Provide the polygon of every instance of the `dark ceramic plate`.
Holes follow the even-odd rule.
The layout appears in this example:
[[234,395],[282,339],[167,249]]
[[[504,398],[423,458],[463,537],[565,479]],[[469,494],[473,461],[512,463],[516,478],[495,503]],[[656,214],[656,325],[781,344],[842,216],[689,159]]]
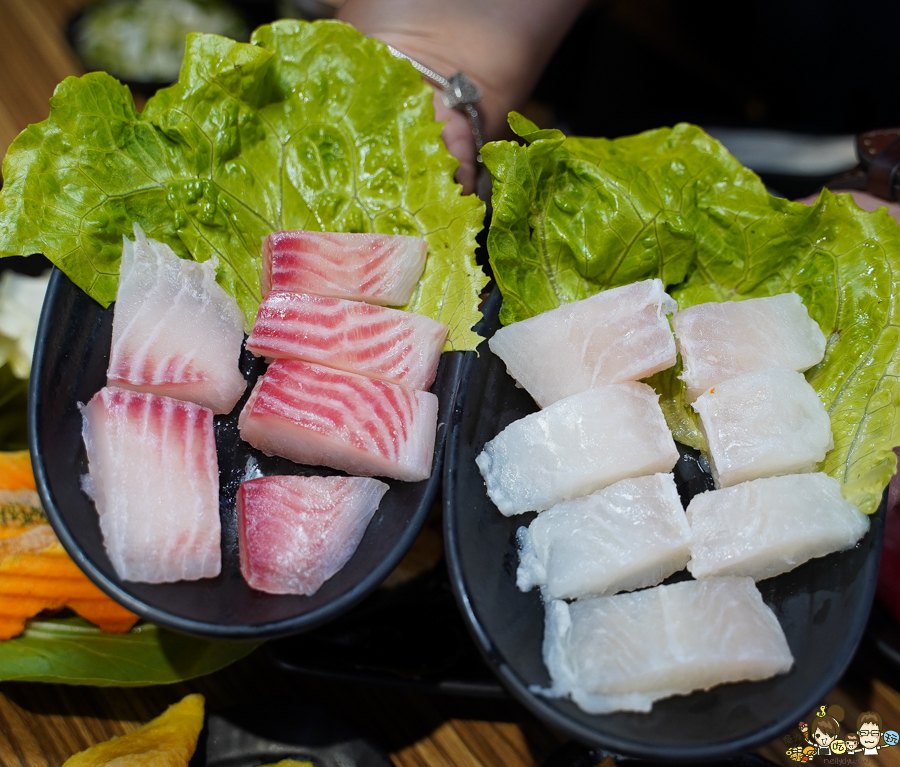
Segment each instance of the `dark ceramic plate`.
[[[583,742],[602,749],[639,758],[689,761],[722,758],[755,748],[783,734],[821,703],[848,665],[863,634],[874,595],[885,514],[885,503],[871,519],[870,531],[854,549],[813,560],[789,573],[759,582],[760,591],[782,625],[796,662],[790,673],[759,682],[730,684],[657,702],[650,713],[587,714],[569,700],[552,700],[533,693],[532,686],[547,687],[551,683],[541,657],[544,613],[538,592],[521,593],[514,584],[518,558],[514,532],[534,516],[503,517],[489,499],[475,460],[485,444],[510,423],[537,409],[529,395],[515,385],[501,361],[482,343],[479,356],[472,354],[465,359],[462,383],[450,426],[444,488],[445,547],[454,590],[477,645],[512,694],[544,721]],[[696,459],[686,450],[675,471],[683,502],[710,486]],[[496,290],[486,307],[487,336],[499,327],[497,316],[500,302]]]
[[[80,488],[80,478],[87,470],[78,402],[87,402],[105,383],[112,331],[112,307],[104,310],[57,270],[53,271],[38,330],[29,398],[29,438],[36,480],[49,520],[69,554],[97,585],[124,606],[151,621],[187,633],[221,638],[258,639],[298,632],[326,622],[353,606],[380,584],[408,550],[424,524],[438,490],[447,423],[460,378],[462,353],[443,354],[432,391],[439,397],[438,426],[433,473],[428,480],[412,484],[388,479],[390,487],[357,550],[345,567],[311,596],[272,595],[250,589],[240,574],[234,497],[251,458],[257,462],[262,474],[336,474],[322,467],[303,467],[283,459],[265,456],[239,439],[236,420],[245,399],[227,416],[216,416],[214,422],[220,474],[220,507],[222,523],[222,573],[216,578],[157,585],[120,581],[105,552],[95,506]],[[265,365],[245,351],[240,366],[251,386]]]

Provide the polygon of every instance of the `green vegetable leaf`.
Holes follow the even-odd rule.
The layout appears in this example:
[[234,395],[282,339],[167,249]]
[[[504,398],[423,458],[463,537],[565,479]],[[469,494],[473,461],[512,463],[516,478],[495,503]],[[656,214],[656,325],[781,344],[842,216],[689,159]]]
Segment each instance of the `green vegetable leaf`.
[[259,645],[246,642],[204,640],[168,631],[152,624],[142,623],[126,634],[107,634],[80,618],[57,618],[30,621],[21,637],[0,642],[0,681],[31,681],[102,686],[140,686],[172,683],[206,675],[226,666],[252,652]]
[[[484,147],[485,162],[494,176],[494,217],[488,237],[489,256],[504,299],[502,322],[515,321],[614,286],[660,276],[682,309],[706,301],[736,300],[796,291],[829,340],[824,360],[805,374],[830,413],[835,444],[819,468],[841,481],[844,495],[866,513],[874,512],[897,463],[892,448],[900,443],[900,355],[900,226],[882,209],[870,214],[859,209],[849,196],[824,192],[813,207],[771,196],[755,174],[741,166],[719,143],[694,126],[682,125],[615,140],[566,138],[559,132],[541,131],[517,115],[509,122],[530,145],[500,142]],[[695,413],[686,404],[677,368],[651,378],[670,426],[679,442],[704,448]]]
[[520,320],[567,302],[582,299],[598,291],[659,275],[667,285],[684,281],[695,250],[695,225],[700,213],[697,208],[697,178],[706,178],[709,184],[744,183],[751,174],[725,152],[719,143],[694,126],[680,125],[673,129],[660,129],[613,141],[606,139],[565,138],[559,131],[540,131],[518,115],[510,120],[511,127],[531,142],[527,147],[509,142],[492,142],[481,153],[494,178],[493,216],[488,238],[489,257],[504,299],[501,320],[504,324]]
[[884,207],[870,214],[858,208],[848,194],[834,195],[825,189],[813,207],[768,196],[768,205],[747,205],[742,211],[711,199],[706,205],[710,214],[730,223],[702,232],[693,272],[685,285],[672,293],[681,309],[706,300],[743,299],[792,291],[799,294],[814,320],[820,325],[828,341],[824,360],[805,374],[830,413],[835,445],[819,468],[842,482],[844,495],[866,513],[874,512],[898,462],[892,448],[900,443],[900,355],[900,227]]
[[201,261],[217,257],[217,281],[238,300],[250,326],[259,303],[260,239],[279,229],[414,234],[430,242],[425,273],[408,307],[451,326],[447,349],[473,349],[480,339],[470,329],[480,317],[476,302],[486,279],[474,261],[475,237],[483,221],[484,205],[473,196],[462,196],[452,177],[457,164],[440,141],[441,125],[434,121],[431,90],[408,62],[393,58],[384,45],[339,22],[284,21],[257,29],[249,45],[213,35],[189,35],[179,83],[158,92],[138,115],[128,89],[103,72],[65,80],[53,95],[49,119],[24,131],[11,146],[3,167],[5,186],[0,196],[0,251],[5,255],[42,252],[103,306],[115,300],[122,239],[137,221],[150,237],[168,243],[179,255]]

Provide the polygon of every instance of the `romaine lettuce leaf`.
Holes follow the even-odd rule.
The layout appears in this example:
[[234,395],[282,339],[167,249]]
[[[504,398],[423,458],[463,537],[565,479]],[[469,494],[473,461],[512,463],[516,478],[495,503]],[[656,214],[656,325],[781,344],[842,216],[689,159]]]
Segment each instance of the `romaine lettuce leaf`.
[[259,643],[201,639],[166,630],[153,624],[141,623],[126,634],[105,634],[82,618],[71,617],[35,620],[29,621],[23,635],[0,643],[0,681],[30,681],[100,686],[141,686],[172,683],[210,674],[246,656],[257,647]]
[[710,185],[739,189],[759,180],[729,155],[719,143],[696,127],[682,124],[673,129],[660,129],[617,140],[566,137],[557,130],[538,131],[532,123],[513,112],[509,125],[530,143],[494,142],[483,148],[484,161],[494,177],[493,215],[488,237],[488,253],[503,296],[502,323],[520,320],[567,302],[582,299],[600,290],[659,275],[667,285],[682,283],[693,260],[697,226],[704,214],[698,208],[699,179]]
[[3,165],[5,185],[0,195],[0,253],[7,255],[42,252],[103,306],[115,300],[122,239],[137,221],[149,237],[168,243],[178,254],[200,261],[218,257],[217,279],[238,301],[250,326],[259,303],[260,239],[275,229],[297,229],[415,234],[430,242],[426,271],[408,307],[451,326],[447,349],[473,349],[480,339],[470,329],[480,317],[476,302],[486,279],[474,261],[475,237],[482,224],[485,206],[473,196],[462,196],[452,177],[457,164],[440,140],[441,125],[434,121],[431,90],[409,63],[393,57],[382,44],[338,22],[283,21],[257,29],[249,45],[213,35],[190,35],[178,84],[158,92],[139,115],[127,88],[102,72],[64,80],[53,95],[49,119],[25,130],[11,146]]
[[[842,482],[844,494],[863,511],[873,513],[897,464],[892,448],[900,443],[900,355],[900,226],[883,210],[865,213],[849,197],[824,191],[813,207],[771,196],[756,175],[739,164],[721,145],[698,128],[684,124],[616,140],[567,138],[557,131],[542,131],[515,114],[509,123],[528,145],[500,142],[487,146],[482,154],[494,177],[494,217],[488,237],[489,257],[504,300],[501,319],[505,324],[630,281],[660,276],[681,308],[707,301],[734,300],[797,291],[829,340],[824,361],[805,374],[830,412],[835,444],[820,468]],[[693,411],[686,405],[677,369],[652,377],[675,438],[696,447],[704,446]]]

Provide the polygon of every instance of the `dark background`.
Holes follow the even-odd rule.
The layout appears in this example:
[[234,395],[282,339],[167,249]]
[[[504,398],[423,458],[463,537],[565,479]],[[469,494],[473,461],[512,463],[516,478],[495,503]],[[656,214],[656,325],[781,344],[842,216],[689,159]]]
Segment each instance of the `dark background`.
[[823,134],[857,133],[900,123],[900,80],[897,76],[896,40],[900,27],[900,4],[894,0],[746,0],[740,3],[703,0],[612,0],[591,3],[563,42],[534,94],[538,101],[552,107],[559,123],[573,134],[615,137],[681,121],[705,125],[768,128]]

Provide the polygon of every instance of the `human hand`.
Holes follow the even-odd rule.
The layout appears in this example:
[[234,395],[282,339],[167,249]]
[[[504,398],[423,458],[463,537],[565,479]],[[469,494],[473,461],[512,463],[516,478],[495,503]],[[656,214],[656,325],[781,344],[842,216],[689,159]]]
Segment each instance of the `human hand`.
[[[522,106],[553,51],[587,0],[463,0],[347,0],[338,13],[338,18],[353,25],[365,34],[378,38],[448,78],[461,70],[483,94],[477,108],[488,140],[499,138],[506,132],[507,113]],[[468,120],[462,112],[445,106],[440,92],[435,91],[435,119],[445,122],[443,137],[448,149],[460,162],[457,178],[466,193],[474,192],[476,171],[475,140]]]

